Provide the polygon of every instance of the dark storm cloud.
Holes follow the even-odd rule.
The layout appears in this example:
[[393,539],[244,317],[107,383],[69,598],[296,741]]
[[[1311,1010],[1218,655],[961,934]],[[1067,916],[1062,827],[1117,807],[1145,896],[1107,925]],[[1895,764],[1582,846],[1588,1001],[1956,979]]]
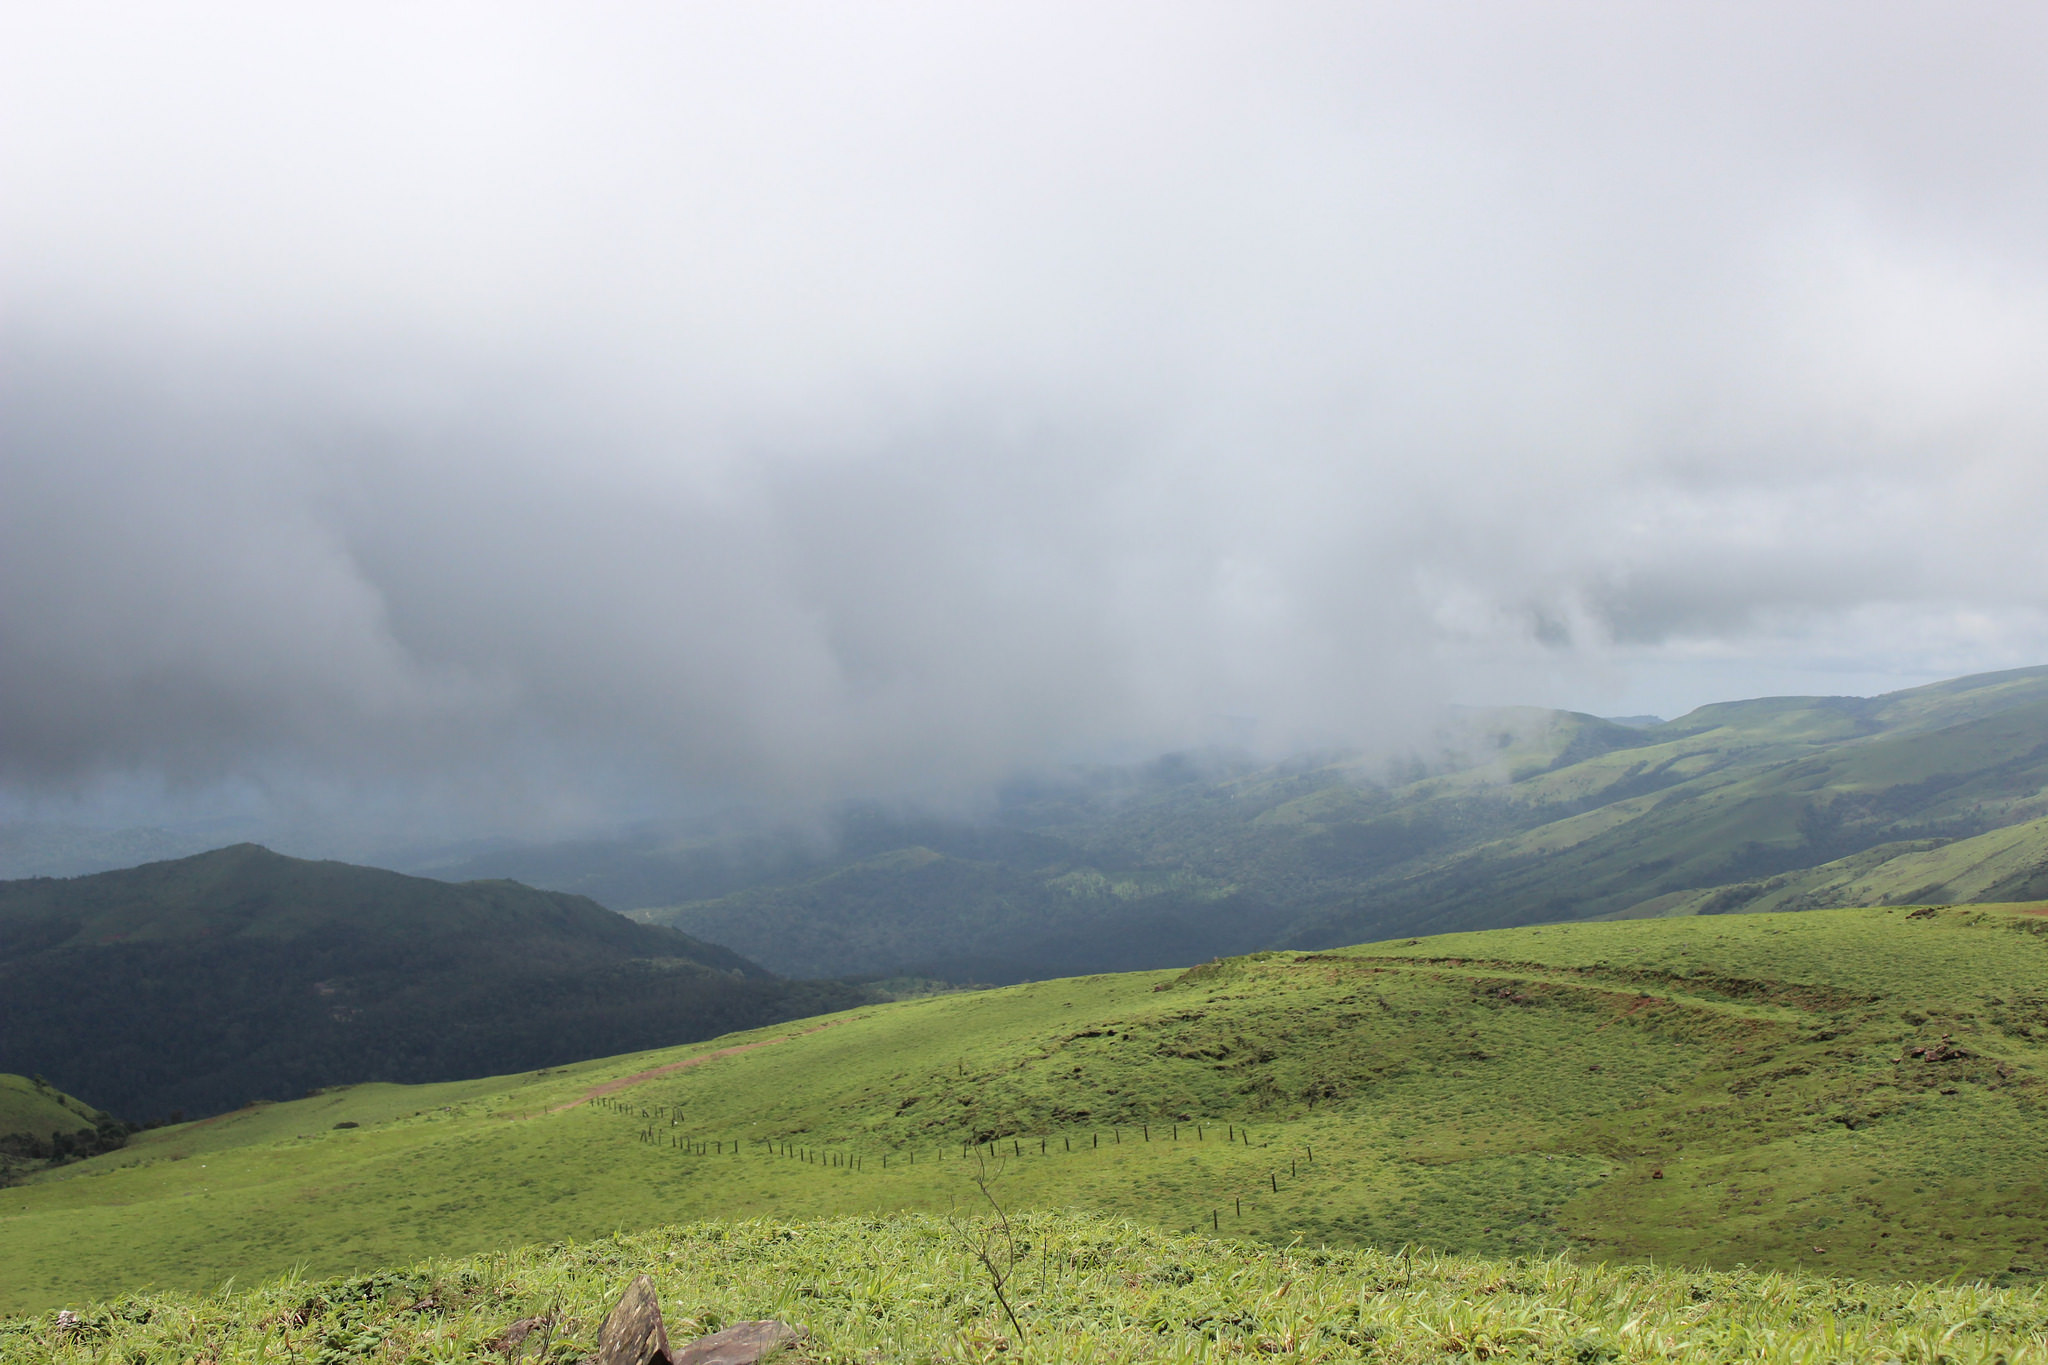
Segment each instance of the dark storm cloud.
[[1442,698],[1655,709],[1839,676],[1898,681],[2040,659],[2048,643],[2038,522],[2048,427],[2048,212],[2040,16],[1998,6],[833,7],[491,7],[14,8],[0,76],[5,394],[0,463],[0,766],[17,795],[130,777],[409,793],[481,823],[580,819],[679,794],[966,790],[1023,764],[1241,735],[1250,715],[1264,744],[1394,741]]

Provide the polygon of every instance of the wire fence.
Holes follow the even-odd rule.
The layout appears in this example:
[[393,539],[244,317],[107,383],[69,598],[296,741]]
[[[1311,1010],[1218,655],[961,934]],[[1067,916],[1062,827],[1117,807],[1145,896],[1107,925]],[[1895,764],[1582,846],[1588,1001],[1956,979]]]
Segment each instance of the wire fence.
[[[597,1109],[640,1121],[635,1133],[637,1141],[692,1156],[742,1158],[750,1154],[854,1174],[875,1174],[919,1166],[987,1159],[1049,1158],[1114,1151],[1128,1145],[1212,1143],[1270,1153],[1273,1161],[1251,1199],[1257,1212],[1258,1194],[1282,1195],[1284,1182],[1278,1164],[1284,1150],[1287,1164],[1286,1182],[1300,1179],[1304,1168],[1316,1164],[1313,1146],[1280,1149],[1254,1138],[1251,1128],[1236,1121],[1114,1125],[1099,1129],[973,1139],[874,1149],[851,1143],[816,1144],[787,1138],[703,1137],[679,1131],[685,1121],[682,1106],[638,1104],[602,1097],[591,1102]],[[1209,1229],[1219,1232],[1225,1211],[1235,1220],[1243,1220],[1247,1196],[1240,1191],[1206,1209]]]

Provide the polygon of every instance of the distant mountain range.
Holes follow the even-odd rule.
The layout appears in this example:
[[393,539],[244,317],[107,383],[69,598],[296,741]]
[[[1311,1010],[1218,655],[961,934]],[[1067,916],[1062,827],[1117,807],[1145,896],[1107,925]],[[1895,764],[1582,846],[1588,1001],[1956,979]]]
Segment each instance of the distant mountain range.
[[687,1041],[847,1006],[869,998],[853,986],[783,981],[741,955],[668,928],[637,924],[585,898],[497,880],[455,884],[333,862],[308,862],[241,845],[186,858],[66,880],[38,879],[0,882],[0,1071],[37,1074],[130,1120],[218,1112],[257,1098],[291,1098],[314,1088],[366,1080],[425,1081],[502,1073]]
[[1308,757],[1273,766],[1190,756],[1009,792],[992,819],[972,824],[848,809],[833,846],[769,839],[591,843],[491,854],[438,871],[458,876],[497,872],[582,891],[640,918],[729,944],[776,970],[797,975],[917,973],[989,982],[1186,963],[1267,946],[1319,947],[1404,934],[1564,920],[1861,903],[2025,899],[2048,895],[2048,668],[1974,676],[1873,698],[1776,698],[1711,705],[1669,722],[1528,709],[1471,713],[1463,730],[1404,772],[1352,755]]
[[704,1037],[873,999],[869,986],[776,979],[914,976],[987,983],[1187,964],[1267,947],[1314,948],[1415,934],[1561,921],[1858,904],[2028,900],[2048,897],[2048,668],[1971,677],[1873,698],[1781,698],[1717,704],[1668,722],[1531,709],[1476,712],[1401,770],[1356,755],[1315,755],[1276,765],[1198,754],[1010,789],[989,818],[969,822],[846,807],[830,840],[789,835],[616,840],[498,850],[430,864],[432,878],[282,857],[251,845],[89,877],[0,883],[0,1071],[34,1072],[131,1120],[210,1111],[352,1080],[420,1081],[492,1074]]

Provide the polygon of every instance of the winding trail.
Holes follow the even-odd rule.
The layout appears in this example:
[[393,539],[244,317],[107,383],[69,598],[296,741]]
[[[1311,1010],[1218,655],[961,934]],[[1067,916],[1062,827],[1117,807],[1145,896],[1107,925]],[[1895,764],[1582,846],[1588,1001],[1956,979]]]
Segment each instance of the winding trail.
[[649,1080],[718,1059],[800,1038],[849,1021],[835,1020],[796,1033],[723,1048],[598,1084],[579,1097],[546,1112],[558,1113]]

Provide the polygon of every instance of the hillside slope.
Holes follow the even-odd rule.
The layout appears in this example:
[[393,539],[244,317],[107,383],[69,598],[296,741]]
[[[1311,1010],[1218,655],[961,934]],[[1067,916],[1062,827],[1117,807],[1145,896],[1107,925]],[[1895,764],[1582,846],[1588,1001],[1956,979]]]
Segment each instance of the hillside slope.
[[2048,817],[1957,840],[1910,840],[1881,845],[1819,866],[1767,878],[1665,895],[1630,907],[1622,914],[1636,916],[1754,911],[1800,911],[1824,906],[2004,902],[2048,898]]
[[1667,1264],[1801,1268],[1884,1278],[2037,1278],[2048,1260],[2048,1186],[2018,1154],[2048,1145],[2048,916],[2022,909],[1897,909],[1644,920],[1463,934],[1316,953],[1271,953],[1176,971],[1079,978],[877,1006],[678,1049],[438,1087],[363,1086],[138,1136],[126,1150],[37,1177],[0,1203],[0,1307],[29,1307],[151,1282],[193,1288],[305,1264],[316,1274],[686,1218],[942,1212],[980,1199],[967,1177],[987,1160],[1011,1208],[1081,1208],[1282,1243],[1639,1259]]
[[[1011,981],[1068,972],[1176,965],[1264,946],[1317,947],[1384,936],[1745,905],[1764,885],[1895,845],[1930,850],[2048,818],[2048,669],[1970,677],[1875,698],[1778,698],[1714,705],[1657,726],[1625,726],[1582,715],[1528,710],[1476,713],[1407,771],[1331,756],[1270,766],[1178,760],[1011,792],[987,825],[969,825],[850,812],[837,854],[792,847],[781,862],[758,840],[721,866],[714,842],[613,851],[634,916],[729,943],[782,972],[884,973],[911,971],[963,980]],[[2035,895],[2037,883],[2023,877],[1964,877],[1934,899],[1995,899]],[[1808,884],[1805,905],[1882,898],[1836,868]],[[672,884],[696,896],[650,907],[664,856],[689,869]],[[1902,864],[1887,887],[1920,873]]]
[[52,1087],[41,1079],[0,1073],[0,1185],[11,1183],[26,1171],[40,1168],[47,1162],[69,1160],[115,1150],[124,1144],[133,1129],[114,1117]]
[[54,1088],[19,1075],[0,1074],[0,1134],[20,1134],[44,1140],[60,1132],[69,1133],[91,1129],[107,1115]]
[[861,996],[843,987],[792,986],[731,951],[671,931],[633,923],[586,899],[496,881],[455,885],[339,863],[302,861],[244,845],[197,856],[92,876],[0,883],[0,1070],[38,1073],[131,1117],[217,1112],[263,1097],[293,1096],[315,1087],[369,1080],[421,1081],[485,1074],[639,1046],[676,1042],[852,1003]]

